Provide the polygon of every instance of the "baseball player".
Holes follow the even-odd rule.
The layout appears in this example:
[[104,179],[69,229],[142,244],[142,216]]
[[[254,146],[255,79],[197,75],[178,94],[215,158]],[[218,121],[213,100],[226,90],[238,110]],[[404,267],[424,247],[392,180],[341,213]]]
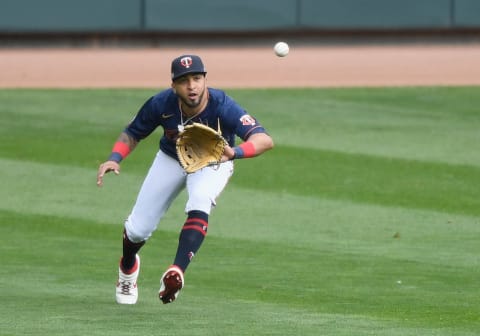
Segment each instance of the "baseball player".
[[[206,70],[200,57],[193,55],[182,55],[171,62],[171,87],[149,98],[119,136],[108,159],[98,167],[97,185],[102,187],[104,175],[109,172],[120,173],[120,162],[128,156],[141,140],[147,137],[158,127],[164,128],[159,143],[159,149],[141,187],[134,206],[124,224],[123,237],[123,253],[119,265],[119,273],[116,288],[116,301],[120,304],[136,304],[138,297],[137,280],[140,268],[139,251],[156,229],[165,213],[179,193],[186,187],[188,197],[185,207],[186,219],[180,232],[178,246],[173,262],[162,275],[160,282],[159,299],[166,304],[174,301],[185,284],[184,274],[193,257],[199,249],[207,233],[210,212],[216,204],[216,199],[227,184],[234,170],[234,160],[255,157],[273,148],[273,141],[256,119],[250,115],[237,103],[223,91],[207,87],[206,78]],[[180,131],[193,122],[205,124],[215,128],[219,125],[222,134],[228,143],[225,147],[220,163],[214,166],[208,166],[188,175],[180,164],[176,151],[176,140]],[[235,136],[244,141],[235,147]]]

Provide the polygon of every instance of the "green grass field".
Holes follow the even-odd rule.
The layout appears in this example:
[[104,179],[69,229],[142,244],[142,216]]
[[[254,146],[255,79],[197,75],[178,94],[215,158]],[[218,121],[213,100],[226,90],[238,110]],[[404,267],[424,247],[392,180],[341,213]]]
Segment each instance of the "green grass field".
[[145,99],[157,90],[0,90],[0,193],[1,275],[0,335],[292,335],[478,335],[480,328],[480,243],[480,87],[436,88],[385,88],[265,90],[227,90],[269,129],[277,148],[256,159],[237,161],[235,174],[211,216],[209,235],[186,274],[186,285],[177,302],[164,306],[158,299],[159,277],[172,260],[184,215],[185,194],[181,195],[141,253],[140,298],[136,306],[117,306],[114,297],[123,221],[133,204],[140,185],[156,151],[159,131],[143,142],[123,164],[121,176],[106,176],[104,188],[95,187],[96,168],[108,155],[114,140]]

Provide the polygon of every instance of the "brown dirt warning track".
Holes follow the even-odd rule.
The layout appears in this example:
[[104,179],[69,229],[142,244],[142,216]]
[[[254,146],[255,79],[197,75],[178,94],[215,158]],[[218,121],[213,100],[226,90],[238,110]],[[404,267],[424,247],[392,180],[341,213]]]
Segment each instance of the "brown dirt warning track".
[[398,46],[388,45],[332,46],[291,46],[290,54],[283,58],[275,57],[271,46],[241,47],[211,47],[189,49],[184,47],[150,48],[43,48],[0,49],[0,88],[136,88],[162,88],[170,85],[170,61],[183,53],[194,53],[202,56],[208,71],[208,84],[213,87],[226,88],[303,87],[385,86],[466,85],[480,85],[480,44],[423,45],[419,44],[405,44]]

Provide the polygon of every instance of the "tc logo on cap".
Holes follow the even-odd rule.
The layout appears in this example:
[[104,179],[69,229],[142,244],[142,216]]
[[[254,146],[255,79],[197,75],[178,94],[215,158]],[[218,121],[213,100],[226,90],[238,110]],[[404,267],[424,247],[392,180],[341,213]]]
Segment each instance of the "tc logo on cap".
[[171,68],[171,76],[173,81],[184,75],[192,73],[201,73],[206,74],[206,71],[202,61],[199,56],[193,55],[185,54],[176,58],[172,61]]
[[181,58],[180,62],[182,66],[183,66],[188,69],[192,64],[193,62],[191,57],[188,56],[186,57]]

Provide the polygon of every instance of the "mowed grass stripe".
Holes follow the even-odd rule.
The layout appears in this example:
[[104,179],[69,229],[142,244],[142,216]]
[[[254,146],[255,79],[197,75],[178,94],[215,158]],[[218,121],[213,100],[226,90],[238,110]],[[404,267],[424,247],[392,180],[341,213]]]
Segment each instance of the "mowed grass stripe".
[[[209,238],[188,274],[189,286],[184,289],[182,304],[174,306],[175,314],[185,314],[185,310],[197,309],[192,316],[200,316],[210,309],[218,312],[218,304],[230,310],[221,314],[237,324],[234,312],[238,311],[240,317],[253,324],[247,330],[267,331],[269,325],[277,335],[285,330],[300,330],[313,335],[314,328],[333,320],[332,315],[341,314],[344,329],[352,322],[355,327],[361,321],[374,330],[400,324],[419,327],[434,316],[441,318],[432,328],[459,326],[475,321],[478,308],[471,298],[476,291],[476,277],[464,277],[471,271],[466,267],[443,267],[404,260],[390,260],[388,255],[376,255],[364,256],[345,253],[340,250],[323,251],[319,249],[291,248],[288,244],[266,243],[259,245],[248,240]],[[21,316],[33,318],[30,323],[39,322],[46,332],[64,332],[64,323],[70,321],[79,328],[88,328],[83,324],[91,320],[101,324],[104,330],[108,324],[113,332],[123,325],[118,315],[122,308],[112,303],[115,261],[119,252],[112,246],[117,233],[111,226],[47,216],[22,216],[7,212],[0,212],[1,221],[8,224],[1,227],[2,235],[8,234],[17,244],[6,251],[4,271],[15,275],[16,281],[9,285],[10,292],[5,295],[4,315],[21,296],[28,301]],[[161,231],[153,240],[152,246],[142,252],[144,268],[141,278],[142,297],[138,305],[140,311],[151,310],[146,315],[161,314],[141,327],[146,330],[157,327],[155,322],[185,323],[181,320],[168,318],[172,312],[164,311],[155,296],[162,265],[168,263],[176,241],[176,234]],[[261,315],[268,316],[277,320],[261,323]],[[21,240],[28,234],[36,237],[35,241]],[[450,287],[450,283],[462,283],[461,288]],[[4,278],[0,280],[5,287],[10,281]],[[257,316],[251,314],[252,309],[262,314]],[[72,304],[78,308],[72,310],[67,307]],[[204,325],[205,331],[211,330],[209,325]],[[194,319],[192,325],[202,323]],[[225,329],[232,326],[219,324]],[[44,318],[51,323],[40,322]],[[441,290],[442,296],[434,295]],[[19,328],[29,328],[27,324]],[[384,303],[387,296],[389,304]]]
[[411,87],[407,88],[348,88],[287,90],[283,89],[249,90],[232,90],[231,92],[238,100],[246,103],[247,109],[256,114],[266,124],[277,142],[283,145],[333,151],[416,160],[480,166],[480,158],[477,154],[475,143],[480,142],[478,107],[480,103],[480,87]]
[[[247,188],[244,183],[235,176],[232,182],[217,200],[218,206],[211,215],[210,235],[228,238],[238,238],[263,242],[286,242],[292,246],[330,249],[339,246],[350,253],[388,253],[394,258],[407,258],[422,262],[478,266],[478,248],[474,238],[480,234],[480,228],[475,217],[442,212],[419,210],[358,202],[295,194],[281,190],[260,190],[257,185]],[[120,176],[108,175],[103,188],[95,186],[95,170],[6,160],[0,160],[0,173],[5,178],[0,194],[2,201],[0,209],[26,214],[50,215],[65,218],[65,221],[80,219],[96,223],[108,223],[120,227],[131,208],[143,177],[125,171]],[[167,214],[158,227],[162,230],[177,232],[184,217],[185,192]],[[401,234],[401,239],[395,242],[394,234]],[[434,255],[429,252],[435,250]]]
[[[268,128],[277,143],[286,146],[317,149],[431,162],[480,166],[480,160],[474,144],[480,142],[480,119],[477,112],[480,101],[480,87],[436,87],[424,88],[284,89],[248,90],[229,90],[230,94],[240,102]],[[86,166],[103,159],[120,131],[133,116],[146,98],[159,90],[106,90],[0,90],[0,155],[7,157],[46,162],[69,163]],[[145,141],[152,147],[145,156],[137,154],[137,159],[151,161],[151,152],[157,146],[158,138],[154,135],[155,139]],[[135,152],[141,151],[145,144],[141,144]]]
[[67,218],[83,218],[98,222],[122,223],[128,213],[128,209],[132,206],[143,177],[126,172],[117,177],[112,174],[107,177],[105,188],[97,188],[96,183],[96,166],[89,169],[70,166],[62,166],[32,162],[0,159],[0,174],[4,179],[0,194],[2,201],[0,208],[27,214],[37,214],[59,216]]
[[[384,255],[393,260],[398,259],[445,266],[459,266],[476,269],[480,267],[478,255],[480,251],[476,238],[480,235],[479,219],[475,217],[449,214],[440,212],[390,207],[378,205],[361,204],[345,201],[319,199],[311,197],[262,192],[256,190],[232,188],[225,192],[219,200],[219,205],[212,215],[208,235],[252,241],[262,244],[266,242],[282,244],[287,244],[293,248],[304,248],[322,251],[340,251],[347,254],[374,255]],[[232,217],[232,211],[242,213]],[[252,199],[257,200],[252,204]]]
[[[415,258],[416,253],[429,258],[428,249],[433,248],[443,257],[436,262],[453,261],[462,264],[478,263],[475,242],[471,239],[480,233],[478,221],[472,216],[446,212],[442,209],[435,211],[418,210],[416,204],[405,206],[395,206],[377,200],[371,203],[345,197],[338,197],[339,193],[331,194],[322,191],[326,188],[317,182],[322,181],[341,191],[334,178],[310,180],[320,189],[298,195],[300,187],[281,174],[279,188],[272,188],[261,178],[252,185],[251,180],[244,180],[246,171],[251,169],[246,165],[239,168],[231,183],[217,200],[218,206],[212,213],[210,234],[230,238],[241,238],[265,241],[286,241],[293,245],[314,247],[326,245],[330,247],[339,239],[349,251],[357,253],[374,249],[379,253],[389,252],[392,247],[392,236],[397,233],[412,243],[419,244],[413,248],[405,248],[409,258]],[[5,178],[0,194],[2,201],[0,209],[27,214],[50,215],[75,219],[82,219],[97,223],[107,223],[120,226],[133,205],[137,191],[144,177],[125,171],[119,176],[107,175],[103,189],[95,185],[95,170],[0,159],[0,174]],[[183,193],[160,224],[161,229],[177,232],[179,223],[184,219],[184,204],[187,196]],[[345,193],[362,189],[366,176],[354,175],[351,190],[343,186]],[[436,186],[434,180],[424,189],[430,192]],[[365,186],[369,192],[380,187]]]
[[121,176],[108,176],[102,189],[95,187],[96,168],[110,150],[113,140],[152,90],[0,90],[0,174],[2,178],[0,213],[4,275],[0,281],[5,296],[0,310],[2,334],[68,335],[115,335],[146,334],[222,335],[283,334],[323,335],[476,335],[480,327],[478,290],[479,264],[477,194],[479,158],[473,145],[479,141],[478,88],[442,88],[380,89],[234,90],[230,93],[270,128],[278,147],[258,159],[237,161],[237,171],[212,214],[208,237],[188,272],[185,291],[176,305],[160,306],[156,294],[160,274],[173,257],[184,215],[182,199],[174,205],[142,253],[141,299],[135,308],[114,305],[113,290],[119,257],[122,225],[158,146],[158,133],[147,140],[123,163]]
[[[480,183],[480,168],[469,166],[459,166],[344,153],[278,146],[275,150],[251,163],[249,160],[236,162],[237,172],[232,182],[244,187],[325,198],[347,200],[357,202],[420,209],[424,209],[469,215],[480,215],[480,195],[477,187]],[[3,165],[5,177],[13,173],[26,188],[32,172],[38,172],[38,168],[30,168],[20,161],[17,166],[11,159]],[[83,179],[83,183],[89,184],[91,191],[94,186],[96,166],[92,164],[90,181]],[[44,171],[55,187],[55,180],[62,177]],[[71,184],[73,197],[73,187],[87,170],[78,177],[66,182]],[[258,179],[259,169],[266,171]],[[140,185],[142,177],[138,176],[136,182]],[[128,173],[129,165],[125,164],[123,168]],[[6,167],[12,163],[17,167]],[[11,181],[18,181],[13,175]],[[137,188],[130,189],[136,193]]]
[[[470,215],[480,216],[480,194],[477,186],[480,185],[480,168],[469,166],[459,166],[372,156],[302,148],[278,146],[275,150],[253,163],[247,162],[237,162],[238,170],[235,182],[251,188],[334,199],[342,199],[358,202],[419,209],[425,209]],[[260,172],[267,171],[266,175]]]

